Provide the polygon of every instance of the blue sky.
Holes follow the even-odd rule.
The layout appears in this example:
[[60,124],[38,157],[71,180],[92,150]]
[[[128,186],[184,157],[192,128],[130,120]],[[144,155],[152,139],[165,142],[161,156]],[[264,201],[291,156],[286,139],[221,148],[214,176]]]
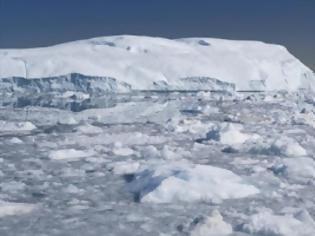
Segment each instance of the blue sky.
[[189,37],[210,37],[251,40],[258,40],[285,45],[288,49],[304,62],[315,69],[315,0],[309,0],[123,0],[0,0],[0,48],[15,48],[45,46],[78,39],[117,34],[129,34],[159,36],[172,38]]

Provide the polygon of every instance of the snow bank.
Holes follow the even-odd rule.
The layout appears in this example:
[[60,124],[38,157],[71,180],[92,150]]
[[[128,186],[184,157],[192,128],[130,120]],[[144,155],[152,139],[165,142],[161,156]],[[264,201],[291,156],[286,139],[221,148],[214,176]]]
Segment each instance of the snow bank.
[[[14,80],[23,80],[22,84],[33,83],[36,91],[41,88],[53,88],[48,84],[58,81],[50,79],[58,77],[68,81],[67,85],[81,87],[83,92],[90,88],[71,83],[72,72],[88,76],[112,78],[104,81],[102,87],[115,90],[120,83],[130,86],[134,89],[177,89],[194,90],[206,89],[225,90],[234,89],[234,85],[239,90],[276,90],[280,89],[295,90],[302,88],[314,90],[315,81],[313,72],[292,55],[282,46],[250,41],[237,41],[207,38],[193,38],[173,40],[168,39],[138,36],[110,36],[72,42],[44,48],[24,49],[0,49],[0,78],[11,78],[11,82],[0,81],[0,89],[15,88],[18,83],[13,81],[12,77],[21,77]],[[36,86],[35,82],[27,82],[22,78],[47,78],[43,83],[48,86]],[[92,90],[96,84],[96,90],[102,88],[93,79]],[[57,89],[66,88],[57,84]],[[80,80],[83,84],[85,80]]]
[[166,164],[158,165],[145,169],[136,175],[135,179],[129,184],[129,190],[134,193],[139,200],[143,202],[166,203],[181,201],[191,202],[196,201],[207,201],[220,202],[225,199],[231,199],[247,197],[251,195],[259,193],[259,190],[253,186],[244,182],[243,179],[232,172],[228,170],[206,165],[192,165],[181,163],[168,163]]
[[292,214],[275,215],[271,210],[267,209],[268,210],[263,210],[256,214],[251,216],[248,223],[244,225],[244,231],[245,231],[251,234],[274,236],[278,235],[289,236],[308,236],[315,235],[315,224],[313,220],[310,216],[308,212],[304,210],[300,211],[295,214],[291,215]]
[[36,207],[34,204],[18,203],[10,202],[0,201],[0,218],[3,217],[17,215],[26,214],[30,213],[37,208]]

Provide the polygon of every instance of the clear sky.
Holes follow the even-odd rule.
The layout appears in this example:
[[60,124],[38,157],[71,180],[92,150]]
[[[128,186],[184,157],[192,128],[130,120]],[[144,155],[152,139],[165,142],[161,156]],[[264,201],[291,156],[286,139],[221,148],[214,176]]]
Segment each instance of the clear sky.
[[315,70],[315,0],[0,0],[0,48],[17,48],[45,46],[73,40],[101,36],[121,34],[128,34],[158,36],[171,38],[192,37],[210,37],[234,39],[257,40],[285,45],[288,49],[305,63]]

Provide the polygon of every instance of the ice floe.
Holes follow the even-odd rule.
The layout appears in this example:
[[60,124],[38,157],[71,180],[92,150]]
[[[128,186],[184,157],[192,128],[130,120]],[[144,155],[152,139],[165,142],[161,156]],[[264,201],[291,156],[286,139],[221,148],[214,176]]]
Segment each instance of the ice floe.
[[10,216],[21,215],[30,213],[34,210],[36,209],[36,205],[32,204],[24,203],[8,202],[0,200],[0,218],[3,217]]
[[31,131],[37,128],[36,127],[33,123],[32,123],[28,121],[24,122],[20,122],[6,121],[0,120],[0,132],[10,132],[27,131]]
[[20,138],[14,137],[12,138],[8,141],[12,144],[22,144],[23,142]]
[[204,219],[200,222],[198,222],[191,232],[190,236],[223,236],[232,234],[233,231],[232,226],[224,221],[222,216],[218,210],[214,210],[210,216]]
[[229,123],[224,127],[223,127],[220,133],[220,141],[222,144],[229,145],[236,145],[245,143],[245,142],[251,138],[255,138],[256,140],[257,136],[256,134],[254,137],[251,136],[251,135],[243,133],[241,130],[242,130],[242,126],[239,124],[235,124]]
[[239,176],[228,170],[208,165],[192,165],[181,163],[178,164],[166,163],[165,164],[159,165],[146,169],[136,174],[135,178],[129,185],[129,190],[136,194],[140,201],[143,202],[166,203],[180,201],[190,202],[197,201],[201,201],[220,202],[226,199],[243,198],[260,193],[258,189],[244,180]]
[[99,134],[103,132],[102,129],[102,128],[88,124],[84,124],[86,125],[81,125],[75,130],[79,133],[84,134]]
[[129,156],[133,154],[134,154],[134,150],[130,149],[132,148],[124,147],[122,143],[118,142],[116,142],[115,141],[114,146],[113,150],[112,150],[115,155],[122,156]]
[[299,211],[294,214],[277,214],[273,213],[271,209],[264,209],[255,214],[251,216],[248,223],[243,226],[244,231],[254,235],[262,235],[269,236],[274,235],[274,236],[278,235],[289,236],[308,236],[315,235],[315,223],[307,211],[303,210]]
[[290,157],[299,156],[306,156],[307,154],[305,148],[300,145],[295,139],[285,136],[281,136],[275,139],[273,138],[268,140],[264,139],[258,139],[253,146],[249,146],[249,152],[253,154],[272,155],[282,155]]
[[286,178],[296,180],[294,181],[302,182],[306,183],[310,181],[315,181],[315,162],[312,158],[306,157],[299,157],[297,158],[287,158],[279,160],[278,162],[271,167],[275,174],[286,177]]
[[49,158],[53,160],[57,160],[74,161],[83,158],[89,157],[94,155],[96,153],[92,150],[91,150],[83,151],[85,150],[67,149],[62,149],[60,150],[55,150],[50,152],[49,154]]
[[115,174],[121,175],[132,174],[136,173],[139,169],[141,165],[140,162],[129,160],[125,160],[127,161],[115,162],[108,165],[109,169],[111,169],[114,173]]

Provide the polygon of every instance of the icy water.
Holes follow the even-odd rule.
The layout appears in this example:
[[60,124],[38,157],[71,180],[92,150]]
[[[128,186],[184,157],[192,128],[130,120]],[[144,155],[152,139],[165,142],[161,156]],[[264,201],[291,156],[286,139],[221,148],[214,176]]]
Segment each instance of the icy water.
[[305,235],[315,235],[315,164],[314,160],[315,140],[315,120],[313,100],[302,94],[274,93],[244,93],[230,94],[207,92],[174,92],[170,93],[148,92],[138,92],[132,94],[92,97],[82,94],[65,97],[52,95],[2,97],[0,106],[0,236],[31,235],[84,235],[88,236],[111,235]]

